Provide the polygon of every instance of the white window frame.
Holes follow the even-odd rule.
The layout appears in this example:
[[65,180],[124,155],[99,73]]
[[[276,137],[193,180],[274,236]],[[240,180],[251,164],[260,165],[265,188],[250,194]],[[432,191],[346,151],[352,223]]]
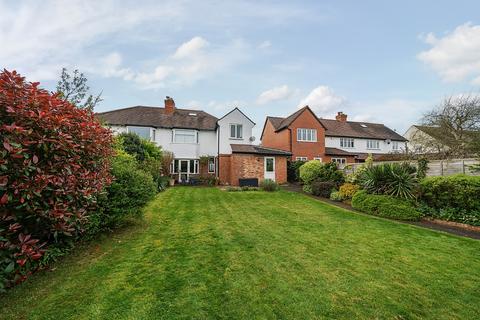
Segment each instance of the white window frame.
[[300,157],[296,157],[296,161],[308,161],[308,158],[307,157],[303,157],[299,156]]
[[331,158],[331,162],[333,162],[337,164],[338,168],[342,169],[343,168],[346,166],[347,162],[346,158],[342,158],[336,157],[335,158]]
[[392,150],[393,150],[397,151],[400,150],[400,143],[397,141],[392,141]]
[[[151,141],[155,141],[153,140],[152,139],[152,130],[156,130],[150,127],[138,126],[127,126],[127,133],[133,133],[137,134],[140,138]],[[149,131],[148,139],[140,135],[131,129],[136,128],[148,129]]]
[[[239,140],[243,140],[243,124],[234,123],[230,123],[232,124],[229,124],[229,138],[232,139]],[[235,136],[232,136],[232,127],[235,127]],[[239,133],[239,127],[240,129],[240,136]]]
[[[216,162],[214,157],[209,157],[208,159],[208,163],[207,165],[208,169],[208,173],[215,173]],[[211,171],[211,165],[213,165],[213,169]]]
[[314,157],[314,160],[317,160],[321,162],[323,161],[321,157]]
[[[189,129],[173,129],[172,132],[172,143],[181,144],[198,144],[198,131]],[[180,142],[176,141],[176,137],[178,133],[179,132],[192,132],[194,137],[194,142]]]
[[[188,160],[187,171],[190,174],[198,174],[199,172],[199,160],[197,159],[174,159],[171,164],[171,173],[174,174],[178,174],[180,170],[176,170],[175,171],[175,166],[178,169],[180,168],[180,164],[179,161],[181,161]],[[194,172],[190,172],[191,168],[191,161],[193,161],[193,166]]]
[[380,148],[380,140],[370,139],[366,142],[367,147],[366,148],[370,150],[379,150]]
[[350,149],[355,147],[355,140],[354,138],[346,137],[341,137],[340,140],[340,147],[343,148],[350,148]]
[[317,131],[316,129],[304,128],[297,128],[297,141],[302,142],[317,142]]

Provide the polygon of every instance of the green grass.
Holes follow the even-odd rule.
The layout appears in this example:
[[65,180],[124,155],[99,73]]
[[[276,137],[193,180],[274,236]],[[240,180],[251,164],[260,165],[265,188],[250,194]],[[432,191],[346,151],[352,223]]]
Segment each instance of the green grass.
[[26,282],[0,298],[0,319],[172,319],[176,318],[271,319],[354,318],[437,319],[478,319],[480,312],[480,242],[354,213],[325,204],[300,194],[282,191],[274,193],[254,192],[226,192],[215,189],[179,187],[163,192],[146,208],[145,222],[80,249],[55,266],[56,270],[38,273]]

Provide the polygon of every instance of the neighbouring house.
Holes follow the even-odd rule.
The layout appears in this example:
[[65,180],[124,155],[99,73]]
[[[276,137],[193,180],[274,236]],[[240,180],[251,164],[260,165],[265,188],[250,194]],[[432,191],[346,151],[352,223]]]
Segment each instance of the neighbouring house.
[[[171,167],[171,172],[178,183],[185,183],[200,177],[211,176],[218,177],[221,183],[232,185],[238,185],[246,181],[252,185],[268,178],[283,184],[286,180],[286,166],[281,165],[291,153],[278,150],[279,154],[266,153],[262,155],[252,144],[254,140],[252,133],[252,129],[256,124],[236,107],[220,119],[203,111],[176,108],[174,100],[167,96],[164,107],[156,107],[138,106],[114,110],[97,114],[114,133],[133,132],[146,139],[154,142],[165,150],[171,151],[174,155],[174,160]],[[244,145],[252,147],[237,156],[236,149]],[[261,159],[263,163],[263,171],[258,166]],[[200,158],[208,159],[207,163],[201,163]],[[273,172],[272,170],[271,159],[274,155]]]
[[271,147],[292,152],[292,160],[316,160],[328,162],[333,161],[342,166],[349,163],[363,162],[370,153],[375,157],[391,153],[399,153],[405,150],[406,139],[383,124],[348,121],[347,115],[342,112],[338,113],[335,120],[318,118],[309,107],[305,106],[296,112],[285,118],[277,117],[267,117],[261,136],[262,146]]

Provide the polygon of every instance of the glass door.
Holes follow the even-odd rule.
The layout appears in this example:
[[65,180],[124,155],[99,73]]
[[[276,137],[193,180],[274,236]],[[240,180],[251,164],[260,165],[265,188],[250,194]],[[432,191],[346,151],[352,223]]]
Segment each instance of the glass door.
[[188,182],[189,178],[189,160],[179,160],[179,182]]

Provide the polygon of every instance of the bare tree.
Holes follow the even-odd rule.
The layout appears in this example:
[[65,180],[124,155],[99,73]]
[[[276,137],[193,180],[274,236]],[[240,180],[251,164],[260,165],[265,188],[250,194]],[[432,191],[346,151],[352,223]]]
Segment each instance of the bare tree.
[[435,137],[437,145],[436,147],[440,149],[440,145],[446,146],[445,151],[451,156],[456,156],[463,157],[478,153],[479,142],[478,144],[480,128],[480,95],[467,94],[467,95],[456,96],[447,98],[438,106],[433,110],[424,115],[423,120],[424,125],[436,128],[440,132]]
[[79,108],[86,109],[92,111],[97,104],[102,101],[101,96],[102,92],[95,96],[89,93],[90,88],[87,84],[87,79],[84,74],[79,72],[76,68],[71,75],[66,68],[63,67],[61,77],[57,84],[56,91],[61,95],[64,100],[68,101]]

